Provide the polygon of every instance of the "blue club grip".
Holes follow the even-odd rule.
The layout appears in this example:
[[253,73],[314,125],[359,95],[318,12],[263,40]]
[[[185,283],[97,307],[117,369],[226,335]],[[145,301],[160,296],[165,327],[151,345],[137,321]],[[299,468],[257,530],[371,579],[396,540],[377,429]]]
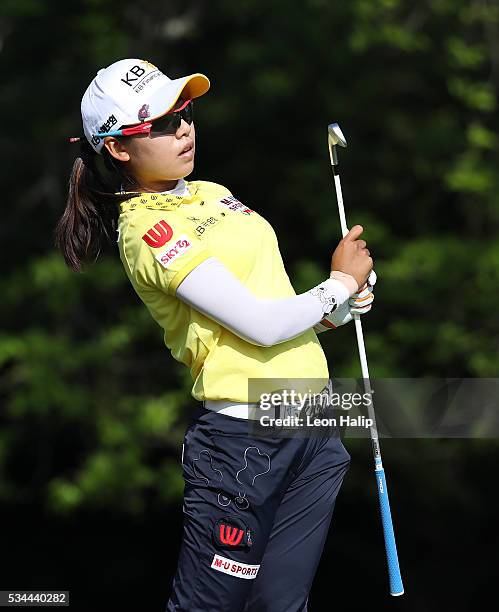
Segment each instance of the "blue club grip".
[[384,469],[382,468],[375,470],[380,506],[384,537],[388,568],[390,587],[390,592],[392,596],[402,595],[404,591],[400,570],[396,546],[393,526]]

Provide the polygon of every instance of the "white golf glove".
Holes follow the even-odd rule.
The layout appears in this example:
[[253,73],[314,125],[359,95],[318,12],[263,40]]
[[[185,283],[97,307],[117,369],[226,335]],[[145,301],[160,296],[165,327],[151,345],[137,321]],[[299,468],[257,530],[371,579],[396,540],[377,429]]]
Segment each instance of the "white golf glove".
[[345,302],[333,312],[331,313],[313,327],[317,334],[344,325],[352,320],[355,313],[361,315],[366,313],[371,309],[374,298],[373,287],[376,283],[377,277],[376,273],[372,270],[364,286],[360,288],[358,292],[354,294]]

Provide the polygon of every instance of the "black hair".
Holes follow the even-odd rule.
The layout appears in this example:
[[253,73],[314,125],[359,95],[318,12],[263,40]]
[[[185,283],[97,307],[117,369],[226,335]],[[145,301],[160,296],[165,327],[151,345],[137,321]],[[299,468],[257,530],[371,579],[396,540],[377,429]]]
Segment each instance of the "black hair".
[[65,210],[55,229],[55,244],[62,252],[67,265],[75,271],[81,271],[86,264],[96,260],[105,241],[111,243],[116,242],[116,234],[119,211],[119,203],[131,197],[120,192],[123,186],[132,190],[139,187],[134,178],[128,175],[124,164],[113,158],[106,148],[102,147],[102,155],[97,154],[86,138],[82,137],[80,141],[80,152],[74,162],[69,182],[69,190]]

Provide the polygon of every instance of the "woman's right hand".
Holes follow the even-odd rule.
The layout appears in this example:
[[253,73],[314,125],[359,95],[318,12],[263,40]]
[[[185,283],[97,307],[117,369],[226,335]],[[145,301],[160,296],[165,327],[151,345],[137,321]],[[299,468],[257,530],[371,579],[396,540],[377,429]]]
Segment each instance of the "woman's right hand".
[[363,227],[355,224],[339,243],[332,256],[331,263],[331,271],[336,270],[349,274],[354,277],[358,284],[359,289],[364,285],[373,267],[373,260],[370,256],[370,252],[366,247],[366,241],[357,238],[363,233]]

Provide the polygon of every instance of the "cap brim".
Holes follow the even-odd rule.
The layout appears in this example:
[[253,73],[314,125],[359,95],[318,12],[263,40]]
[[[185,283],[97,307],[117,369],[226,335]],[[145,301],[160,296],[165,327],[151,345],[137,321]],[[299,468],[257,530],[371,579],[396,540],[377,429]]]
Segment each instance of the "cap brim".
[[208,91],[210,87],[210,81],[204,74],[196,73],[177,79],[173,80],[163,87],[156,91],[149,101],[149,109],[150,115],[146,120],[153,120],[163,115],[172,109],[175,105],[180,95],[184,93],[189,99],[200,97]]

